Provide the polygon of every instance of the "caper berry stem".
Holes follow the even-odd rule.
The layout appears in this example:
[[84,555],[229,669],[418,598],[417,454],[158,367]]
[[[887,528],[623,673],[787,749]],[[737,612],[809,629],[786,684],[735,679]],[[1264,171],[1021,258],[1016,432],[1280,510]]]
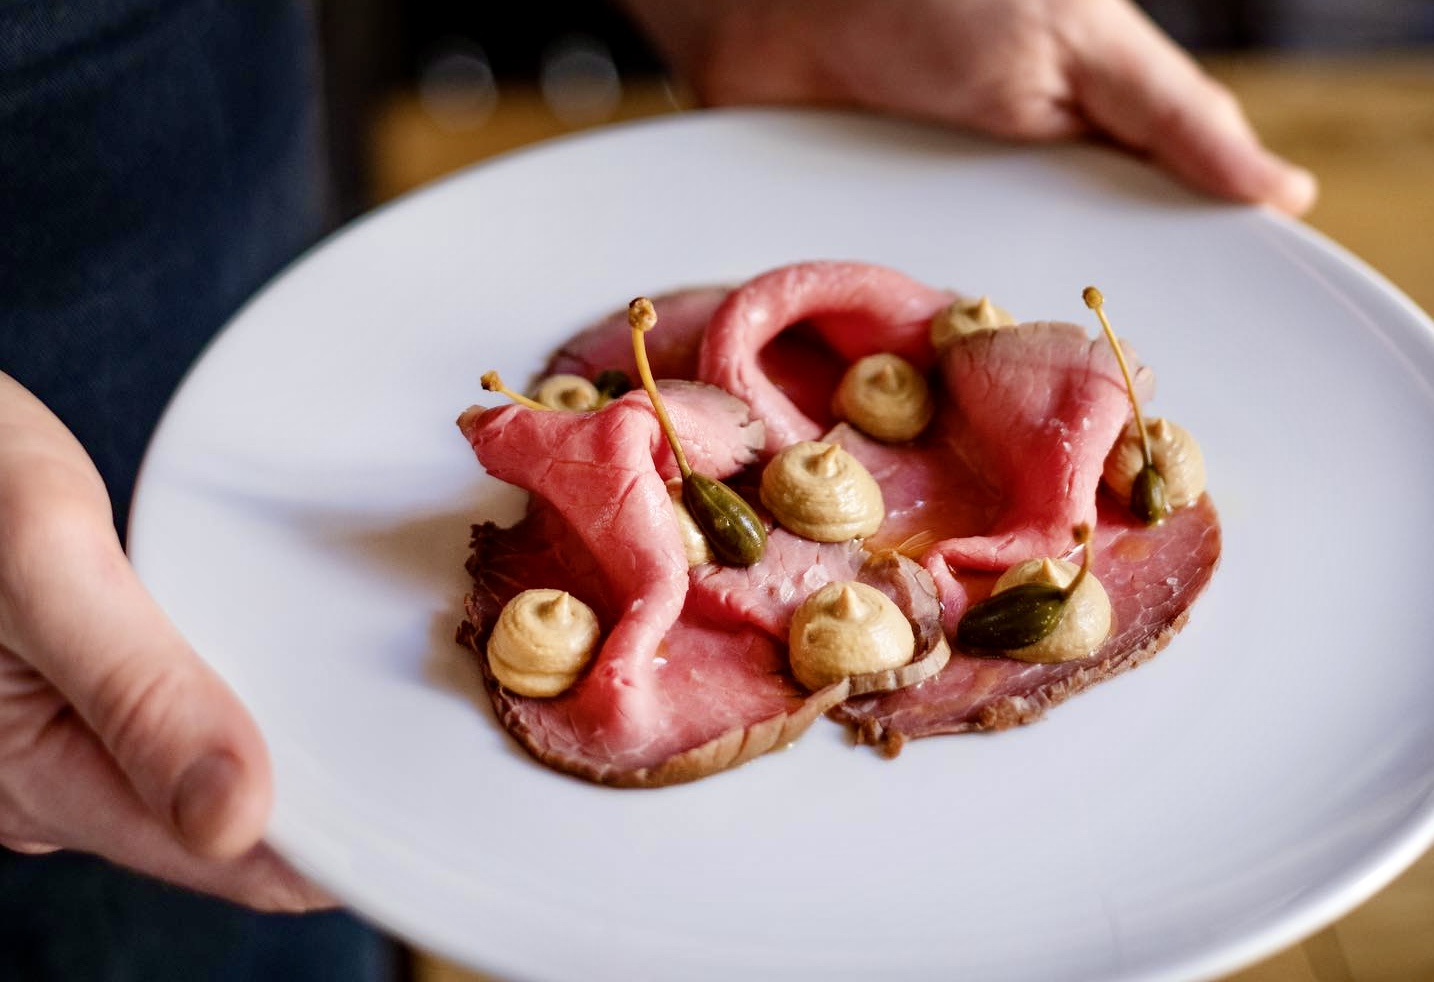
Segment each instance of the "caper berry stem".
[[1073,534],[1075,541],[1083,550],[1083,557],[1081,565],[1076,574],[1062,591],[1063,601],[1069,601],[1088,574],[1093,561],[1091,542],[1091,530],[1088,524],[1083,523],[1074,529]]
[[498,392],[518,404],[532,409],[548,411],[552,408],[511,389],[504,384],[497,370],[491,370],[483,374],[480,381],[484,390]]
[[720,481],[694,472],[689,464],[653,378],[645,347],[645,333],[656,325],[656,312],[650,300],[639,296],[628,305],[634,354],[642,384],[652,404],[660,426],[672,449],[681,474],[683,503],[719,561],[735,566],[750,566],[762,559],[767,541],[765,528],[752,507],[739,495]]
[[1095,286],[1087,286],[1083,292],[1083,299],[1087,306],[1095,312],[1102,326],[1104,333],[1112,348],[1122,373],[1139,435],[1144,459],[1146,466],[1153,466],[1153,458],[1147,431],[1136,395],[1130,370],[1122,349],[1105,313],[1103,306],[1103,294]]
[[648,358],[645,343],[645,334],[655,326],[657,318],[653,303],[647,297],[639,297],[630,302],[628,319],[632,332],[633,349],[641,382],[650,399],[662,430],[672,449],[681,475],[685,481],[691,476],[692,472],[673,425],[657,389]]
[[1131,373],[1122,349],[1104,311],[1102,291],[1093,286],[1087,286],[1083,292],[1083,299],[1087,306],[1095,312],[1121,369],[1137,429],[1144,465],[1134,485],[1130,505],[1133,512],[1147,525],[1156,525],[1170,512],[1163,477],[1155,466],[1149,436],[1136,394]]

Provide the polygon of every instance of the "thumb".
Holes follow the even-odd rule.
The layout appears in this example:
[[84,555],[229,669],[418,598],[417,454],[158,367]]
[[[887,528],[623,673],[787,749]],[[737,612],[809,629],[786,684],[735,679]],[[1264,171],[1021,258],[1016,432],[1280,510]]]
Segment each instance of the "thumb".
[[229,859],[247,852],[261,837],[273,798],[269,762],[258,730],[233,693],[198,657],[142,586],[120,547],[105,507],[101,516],[53,487],[44,508],[12,542],[6,580],[12,650],[50,681],[100,739],[140,797],[193,854]]
[[87,455],[61,422],[14,380],[0,372],[0,637],[0,644],[44,676],[97,735],[142,800],[194,854],[215,858],[237,857],[251,848],[262,834],[273,798],[269,762],[257,729],[236,698],[192,650],[143,587],[119,545],[103,483]]

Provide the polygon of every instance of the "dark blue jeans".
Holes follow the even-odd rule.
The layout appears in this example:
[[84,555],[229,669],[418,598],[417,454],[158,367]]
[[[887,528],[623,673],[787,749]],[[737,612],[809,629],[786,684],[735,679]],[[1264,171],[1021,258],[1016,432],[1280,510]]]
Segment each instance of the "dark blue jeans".
[[[295,0],[0,0],[0,367],[38,395],[80,437],[107,481],[123,529],[136,469],[149,434],[184,371],[239,304],[323,231],[315,54],[307,11]],[[22,857],[0,850],[0,979],[24,982],[115,980],[386,979],[399,967],[392,944],[346,915],[265,916],[138,877],[86,856]]]

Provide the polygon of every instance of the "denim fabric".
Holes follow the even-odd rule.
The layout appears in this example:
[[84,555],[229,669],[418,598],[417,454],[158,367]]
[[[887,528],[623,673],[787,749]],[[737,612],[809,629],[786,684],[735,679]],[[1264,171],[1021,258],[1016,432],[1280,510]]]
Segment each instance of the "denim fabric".
[[303,915],[263,915],[115,870],[92,857],[57,853],[48,857],[0,857],[0,978],[8,982],[380,982],[404,977],[396,946],[342,911]]
[[108,482],[122,529],[141,449],[178,381],[209,338],[240,303],[319,233],[322,219],[315,148],[315,71],[304,10],[294,2],[209,0],[0,0],[0,367],[36,393],[80,437]]
[[[307,10],[291,0],[0,0],[0,367],[36,393],[80,437],[108,482],[121,530],[144,443],[183,373],[235,308],[322,231],[314,53]],[[22,857],[0,850],[0,979],[22,982],[191,982],[195,980],[372,980],[393,978],[399,964],[392,944],[346,915],[264,916],[129,874],[85,856]]]

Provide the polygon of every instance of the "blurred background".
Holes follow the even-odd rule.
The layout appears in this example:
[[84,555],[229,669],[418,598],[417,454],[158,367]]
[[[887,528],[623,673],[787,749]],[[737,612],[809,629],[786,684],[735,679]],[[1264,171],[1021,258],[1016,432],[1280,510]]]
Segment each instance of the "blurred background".
[[[319,0],[336,221],[345,220],[456,169],[532,142],[609,122],[678,111],[693,104],[680,79],[667,77],[659,60],[614,4],[595,0],[543,0],[501,5],[463,0]],[[1144,0],[1147,12],[1240,97],[1255,127],[1273,149],[1313,170],[1321,180],[1322,197],[1307,221],[1379,270],[1426,310],[1434,310],[1434,0]],[[1434,854],[1429,855],[1371,901],[1306,941],[1230,978],[1227,982],[1397,982],[1434,978]],[[412,972],[415,982],[471,982],[481,977],[416,952]]]
[[[603,123],[674,111],[694,104],[679,80],[667,76],[659,59],[613,0],[542,0],[502,5],[464,0],[317,0],[325,63],[334,216],[339,222],[460,167],[528,143]],[[1317,172],[1324,192],[1308,221],[1381,271],[1427,310],[1434,309],[1434,199],[1428,175],[1434,175],[1434,0],[1141,0],[1145,11],[1239,95],[1258,131],[1275,150]]]
[[[344,217],[470,160],[537,138],[616,119],[669,110],[687,101],[677,80],[667,80],[659,59],[614,3],[597,0],[533,0],[524,4],[475,3],[470,0],[329,0],[321,4],[334,161],[338,175],[339,204]],[[1202,57],[1265,54],[1297,59],[1355,53],[1402,51],[1426,55],[1434,41],[1434,0],[1144,0],[1142,6],[1172,36]]]

